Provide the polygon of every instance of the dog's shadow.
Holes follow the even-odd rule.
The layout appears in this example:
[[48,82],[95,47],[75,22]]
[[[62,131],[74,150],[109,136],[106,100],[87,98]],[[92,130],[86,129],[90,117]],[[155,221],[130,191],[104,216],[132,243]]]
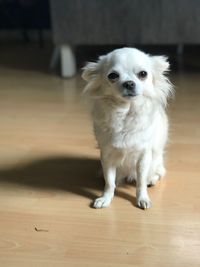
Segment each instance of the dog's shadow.
[[[5,183],[14,184],[36,188],[44,190],[61,190],[86,197],[92,201],[92,200],[98,196],[92,191],[97,190],[102,191],[104,186],[104,181],[102,175],[100,175],[101,171],[101,165],[98,159],[79,158],[67,157],[57,157],[55,158],[51,157],[51,158],[36,160],[23,165],[21,165],[6,169],[0,169],[0,184]],[[116,194],[117,196],[122,197],[134,203],[135,198],[123,192],[117,191]]]

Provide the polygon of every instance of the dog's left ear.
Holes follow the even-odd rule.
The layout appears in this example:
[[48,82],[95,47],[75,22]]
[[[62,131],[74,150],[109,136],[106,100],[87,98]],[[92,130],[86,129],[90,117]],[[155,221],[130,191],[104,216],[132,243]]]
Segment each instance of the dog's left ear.
[[170,65],[168,61],[168,58],[165,56],[152,56],[152,61],[153,67],[156,73],[164,74],[165,72],[169,71],[169,67]]

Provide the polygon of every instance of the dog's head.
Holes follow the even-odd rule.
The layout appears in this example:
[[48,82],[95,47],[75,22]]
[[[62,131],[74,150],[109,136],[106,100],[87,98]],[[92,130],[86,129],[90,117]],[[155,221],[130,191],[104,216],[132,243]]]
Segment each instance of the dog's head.
[[130,101],[135,100],[139,97],[145,97],[153,99],[156,99],[166,105],[167,99],[172,93],[172,87],[165,74],[169,68],[169,64],[166,57],[162,56],[151,56],[133,48],[120,48],[122,49],[117,49],[107,55],[99,57],[98,61],[94,63],[93,62],[87,63],[84,69],[82,77],[88,83],[85,89],[91,96],[102,97],[107,95],[120,98],[126,101]]

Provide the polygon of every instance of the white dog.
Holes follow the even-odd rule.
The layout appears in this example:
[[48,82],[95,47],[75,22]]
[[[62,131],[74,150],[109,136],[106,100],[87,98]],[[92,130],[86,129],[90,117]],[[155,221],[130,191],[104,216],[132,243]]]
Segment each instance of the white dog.
[[105,186],[104,191],[101,197],[95,200],[93,206],[97,208],[107,207],[111,203],[116,185],[116,180],[126,177],[131,181],[136,181],[136,196],[137,204],[140,208],[145,209],[150,208],[151,202],[147,190],[147,185],[155,185],[158,180],[165,174],[165,169],[163,163],[163,156],[168,134],[168,121],[165,110],[168,97],[172,95],[173,89],[171,84],[165,75],[169,68],[169,64],[164,56],[151,56],[133,48],[121,48],[99,58],[96,63],[87,63],[84,69],[82,77],[88,82],[84,90],[89,96],[92,101],[92,113],[95,133],[101,153],[101,159],[105,182]]

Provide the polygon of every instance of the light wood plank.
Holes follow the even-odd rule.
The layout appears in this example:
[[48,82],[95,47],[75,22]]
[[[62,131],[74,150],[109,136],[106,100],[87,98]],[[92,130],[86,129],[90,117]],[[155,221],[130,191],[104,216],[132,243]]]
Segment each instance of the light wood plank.
[[[170,107],[169,112],[171,123],[171,132],[167,155],[167,176],[155,187],[149,189],[153,205],[149,211],[142,211],[134,206],[135,196],[135,188],[129,185],[118,188],[113,203],[109,208],[101,210],[94,210],[89,207],[91,200],[102,192],[103,182],[98,173],[100,167],[99,160],[99,151],[97,150],[87,109],[82,101],[81,94],[83,84],[79,76],[65,81],[51,75],[29,70],[9,69],[0,67],[0,219],[0,267],[23,266],[48,266],[93,267],[144,266],[153,267],[200,266],[200,176],[200,93],[199,86],[200,78],[198,74],[175,75],[174,80],[176,87],[176,99]],[[47,232],[36,232],[35,228],[47,230]]]

